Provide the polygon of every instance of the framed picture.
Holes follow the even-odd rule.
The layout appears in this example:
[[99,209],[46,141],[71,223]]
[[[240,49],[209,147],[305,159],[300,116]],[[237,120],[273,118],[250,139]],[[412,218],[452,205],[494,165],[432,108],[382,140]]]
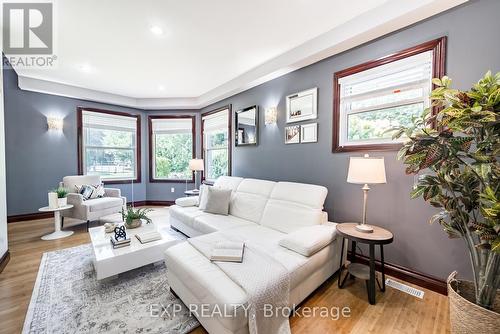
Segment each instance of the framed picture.
[[300,143],[300,127],[301,126],[297,125],[295,126],[291,126],[285,127],[285,144],[295,144]]
[[318,124],[316,123],[313,123],[309,124],[301,125],[301,143],[312,143],[317,142],[317,137],[318,133],[317,128],[318,130]]
[[286,96],[286,108],[287,106],[286,122],[289,123],[312,119],[317,119],[317,87],[294,94]]

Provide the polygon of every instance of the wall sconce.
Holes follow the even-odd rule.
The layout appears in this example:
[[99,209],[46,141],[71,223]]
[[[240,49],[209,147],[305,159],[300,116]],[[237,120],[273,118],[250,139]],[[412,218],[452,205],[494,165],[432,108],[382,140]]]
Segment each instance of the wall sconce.
[[265,109],[265,125],[267,125],[276,124],[277,120],[277,108],[275,107],[270,107]]
[[59,131],[63,129],[63,119],[54,117],[47,117],[47,125],[49,130],[59,130]]

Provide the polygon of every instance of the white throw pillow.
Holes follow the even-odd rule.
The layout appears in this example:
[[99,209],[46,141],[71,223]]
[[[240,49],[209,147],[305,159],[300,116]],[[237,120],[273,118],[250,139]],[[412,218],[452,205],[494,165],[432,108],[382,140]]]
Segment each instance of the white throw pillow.
[[229,203],[231,198],[232,190],[230,189],[223,189],[214,187],[210,187],[204,191],[207,192],[207,201],[206,206],[204,211],[208,213],[218,214],[223,215],[229,215]]
[[336,226],[332,224],[323,224],[321,225],[310,226],[301,228],[289,234],[279,242],[280,246],[284,247],[291,250],[308,257],[313,255],[328,245],[335,239],[336,233]]
[[175,200],[175,204],[182,207],[186,207],[197,206],[198,204],[199,197],[197,196],[193,196],[191,197],[185,197],[179,198]]
[[209,186],[203,184],[200,187],[199,197],[198,206],[200,210],[205,210],[206,208],[207,201],[208,195],[208,190],[207,190]]

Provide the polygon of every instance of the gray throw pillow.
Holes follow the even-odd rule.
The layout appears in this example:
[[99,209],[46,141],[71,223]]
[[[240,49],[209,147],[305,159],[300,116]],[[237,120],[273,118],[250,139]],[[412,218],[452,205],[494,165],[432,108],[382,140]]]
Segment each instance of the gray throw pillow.
[[229,204],[231,196],[232,190],[230,189],[222,189],[214,187],[208,187],[204,190],[207,192],[207,199],[206,206],[204,211],[208,213],[218,214],[223,215],[228,215],[229,211]]

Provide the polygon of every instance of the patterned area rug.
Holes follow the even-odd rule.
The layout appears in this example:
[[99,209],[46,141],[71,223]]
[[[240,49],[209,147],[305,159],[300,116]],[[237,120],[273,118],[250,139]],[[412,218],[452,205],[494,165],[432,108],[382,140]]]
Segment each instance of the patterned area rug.
[[80,246],[52,252],[44,253],[22,333],[170,333],[187,333],[200,325],[195,317],[190,315],[188,309],[170,292],[166,274],[167,270],[164,263],[146,266],[100,281],[96,279],[93,267],[91,244]]

